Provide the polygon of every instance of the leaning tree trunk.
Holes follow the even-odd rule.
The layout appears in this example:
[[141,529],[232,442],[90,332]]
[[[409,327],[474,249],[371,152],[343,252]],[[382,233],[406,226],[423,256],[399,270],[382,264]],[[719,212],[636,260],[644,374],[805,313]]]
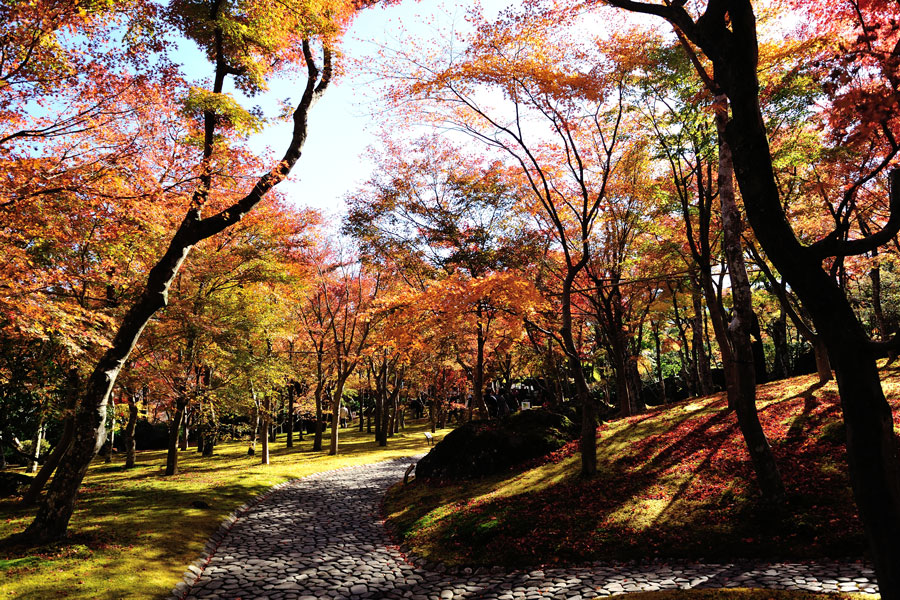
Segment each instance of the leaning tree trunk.
[[688,30],[701,47],[712,59],[732,106],[732,117],[727,128],[728,143],[734,153],[735,170],[751,226],[764,250],[812,316],[817,332],[824,339],[837,379],[846,429],[850,477],[859,513],[863,522],[882,598],[893,600],[900,598],[900,481],[900,465],[891,409],[883,394],[873,345],[842,290],[822,267],[822,261],[830,257],[862,254],[893,238],[900,224],[900,170],[891,171],[890,219],[884,230],[865,238],[846,242],[833,235],[809,247],[800,244],[785,216],[778,189],[759,98],[757,39],[754,12],[749,0],[734,0],[729,5],[727,22],[724,13],[705,21],[703,29]]
[[768,501],[780,503],[784,496],[784,486],[773,453],[760,423],[756,406],[756,385],[751,330],[754,317],[749,279],[746,270],[741,242],[742,228],[741,215],[736,203],[733,185],[733,167],[731,151],[725,139],[725,130],[728,118],[728,102],[724,94],[716,97],[714,106],[719,144],[719,162],[718,185],[722,222],[724,251],[729,268],[733,303],[732,322],[727,326],[734,356],[736,383],[733,404],[740,429],[748,449],[760,489]]
[[[302,97],[293,115],[294,125],[291,141],[281,161],[259,179],[250,193],[222,211],[207,218],[201,218],[201,210],[206,205],[212,185],[212,177],[209,166],[213,151],[217,116],[213,110],[204,112],[205,127],[203,168],[198,189],[194,192],[188,211],[160,260],[149,272],[146,285],[135,302],[126,313],[108,349],[95,366],[82,393],[71,446],[61,459],[55,476],[33,522],[17,538],[34,545],[65,537],[81,483],[105,436],[104,419],[109,399],[118,375],[152,316],[168,303],[169,289],[187,256],[195,244],[224,230],[240,220],[255,207],[272,188],[286,178],[299,158],[306,139],[309,110],[327,88],[332,72],[330,50],[326,47],[321,78],[308,42],[304,39],[302,46],[308,70],[308,81]],[[221,93],[228,66],[221,58],[217,61],[214,93]]]

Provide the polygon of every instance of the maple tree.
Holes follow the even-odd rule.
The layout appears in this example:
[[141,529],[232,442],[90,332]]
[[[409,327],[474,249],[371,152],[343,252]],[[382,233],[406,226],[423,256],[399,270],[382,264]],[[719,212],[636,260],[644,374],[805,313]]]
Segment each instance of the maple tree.
[[[896,151],[889,142],[893,137],[891,118],[896,101],[885,98],[856,131],[874,141],[882,136],[889,143],[879,154],[882,160],[866,168],[866,174],[835,203],[833,231],[810,245],[801,244],[784,213],[761,109],[758,73],[759,47],[755,12],[749,0],[710,0],[694,14],[681,2],[666,5],[626,0],[607,0],[610,5],[661,17],[669,22],[713,63],[714,79],[730,102],[730,116],[724,133],[734,157],[735,171],[750,225],[765,252],[798,295],[825,340],[840,389],[843,414],[847,428],[848,460],[856,500],[867,534],[882,595],[891,599],[900,594],[900,555],[894,542],[900,533],[900,470],[890,408],[884,398],[875,364],[875,347],[862,327],[842,289],[823,267],[823,261],[868,252],[893,238],[900,226],[900,211],[892,210],[883,227],[859,238],[847,238],[858,187],[889,167]],[[869,83],[877,90],[893,90],[900,47],[893,42],[896,34],[889,26],[882,29],[867,25],[866,18],[890,21],[898,7],[891,3],[847,3],[841,9],[857,17],[839,23],[857,34],[862,46],[871,37],[882,41],[889,60],[882,62]],[[891,172],[891,206],[900,201],[900,169]],[[854,96],[870,97],[860,86],[850,86]]]
[[[215,70],[210,91],[192,86],[183,107],[200,121],[192,133],[202,153],[194,168],[195,181],[185,198],[189,206],[160,259],[148,270],[146,282],[122,318],[109,346],[95,366],[82,391],[72,444],[60,461],[55,476],[32,524],[20,537],[29,543],[38,543],[64,535],[74,507],[77,490],[89,464],[103,440],[106,406],[118,375],[151,316],[166,304],[169,289],[194,244],[218,233],[239,221],[277,184],[286,178],[298,159],[306,139],[309,110],[327,88],[333,73],[334,45],[341,31],[360,4],[353,2],[228,2],[221,0],[206,2],[186,0],[170,3],[164,15],[176,30],[197,42],[206,52]],[[229,148],[228,140],[236,142],[254,128],[255,117],[224,92],[225,80],[231,77],[237,88],[251,94],[264,88],[267,77],[296,68],[304,68],[307,78],[302,97],[293,112],[293,134],[282,159],[247,188],[232,178],[242,161]],[[317,60],[313,44],[319,44],[322,58]],[[233,190],[220,187],[229,182],[237,184]]]
[[351,209],[345,221],[344,231],[357,239],[365,256],[373,263],[388,257],[415,296],[399,301],[420,312],[419,326],[412,330],[435,328],[445,331],[442,346],[453,348],[459,365],[471,380],[472,402],[469,406],[469,416],[476,407],[482,418],[487,417],[487,407],[483,397],[491,348],[501,336],[496,335],[503,316],[517,311],[509,305],[510,296],[500,297],[508,280],[493,281],[498,274],[511,269],[522,269],[540,253],[541,239],[516,213],[517,189],[505,182],[501,163],[485,164],[476,156],[461,161],[462,149],[432,138],[413,141],[408,147],[394,142],[395,151],[384,156],[377,177],[351,199]]
[[[560,305],[562,321],[558,336],[550,331],[564,349],[582,410],[582,470],[585,477],[596,474],[596,430],[597,410],[582,369],[583,351],[575,341],[572,305],[573,286],[590,259],[592,231],[607,199],[607,187],[616,170],[628,122],[624,118],[623,91],[629,62],[616,60],[621,55],[585,60],[594,49],[565,35],[564,29],[533,14],[508,15],[496,23],[484,23],[473,33],[463,54],[458,57],[451,52],[426,64],[418,56],[408,59],[412,69],[391,92],[395,98],[418,97],[436,122],[449,123],[487,145],[500,151],[521,181],[521,187],[528,196],[532,214],[544,220],[563,265]],[[497,108],[484,101],[478,90],[498,91],[506,104]]]

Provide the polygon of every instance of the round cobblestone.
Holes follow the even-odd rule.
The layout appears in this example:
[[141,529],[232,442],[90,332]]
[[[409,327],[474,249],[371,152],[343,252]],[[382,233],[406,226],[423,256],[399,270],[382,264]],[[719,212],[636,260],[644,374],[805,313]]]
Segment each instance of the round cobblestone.
[[276,486],[256,502],[242,507],[220,527],[207,544],[207,556],[189,567],[185,579],[172,592],[172,598],[188,600],[304,600],[405,598],[443,600],[461,598],[476,600],[498,600],[544,598],[592,598],[632,592],[670,589],[744,587],[877,594],[877,587],[871,567],[863,563],[830,561],[761,563],[752,561],[705,563],[674,561],[651,563],[594,563],[590,565],[538,570],[451,569],[406,556],[390,541],[378,512],[386,488],[402,478],[410,459],[401,459],[321,473]]

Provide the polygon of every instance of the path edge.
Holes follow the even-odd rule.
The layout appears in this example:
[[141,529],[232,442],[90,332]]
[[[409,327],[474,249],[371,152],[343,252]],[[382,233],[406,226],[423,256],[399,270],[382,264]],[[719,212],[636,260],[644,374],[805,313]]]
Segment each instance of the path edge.
[[413,455],[409,457],[398,457],[357,465],[351,465],[308,474],[302,477],[292,478],[277,484],[263,491],[235,509],[222,521],[217,529],[207,540],[198,558],[189,564],[181,579],[174,587],[165,600],[184,600],[190,593],[192,587],[202,574],[224,539],[239,520],[258,505],[266,500],[277,491],[299,481],[312,477],[318,477],[366,465],[372,465],[384,462],[407,460],[411,458],[422,458],[417,455]]

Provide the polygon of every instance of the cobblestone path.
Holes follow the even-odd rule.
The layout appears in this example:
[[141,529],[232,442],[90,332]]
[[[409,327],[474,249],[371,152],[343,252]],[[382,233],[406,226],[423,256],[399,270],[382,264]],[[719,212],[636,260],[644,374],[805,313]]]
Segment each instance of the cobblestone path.
[[173,599],[263,600],[305,600],[407,598],[414,600],[448,600],[454,598],[509,600],[545,598],[577,600],[626,592],[678,588],[755,587],[817,591],[878,593],[872,569],[861,563],[764,563],[740,562],[718,564],[679,562],[649,564],[601,563],[579,567],[527,570],[430,568],[419,560],[409,561],[389,539],[379,515],[379,505],[386,487],[399,480],[412,459],[402,459],[317,474],[277,486],[258,502],[236,513],[207,544],[205,557],[191,566],[183,581],[173,590]]

